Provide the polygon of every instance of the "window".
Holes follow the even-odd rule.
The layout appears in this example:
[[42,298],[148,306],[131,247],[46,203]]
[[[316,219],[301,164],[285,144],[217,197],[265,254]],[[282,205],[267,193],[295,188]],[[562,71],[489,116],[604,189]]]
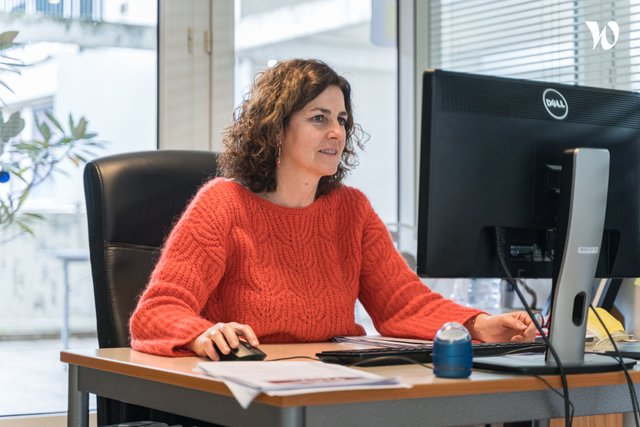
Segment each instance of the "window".
[[[457,71],[636,91],[640,90],[640,0],[616,0],[605,2],[593,0],[535,0],[506,0],[498,2],[487,0],[433,0],[429,2],[417,2],[412,5],[401,3],[400,28],[410,28],[410,33],[403,40],[401,32],[401,54],[412,58],[400,70],[401,82],[411,82],[411,90],[400,93],[400,117],[411,117],[401,131],[414,132],[411,144],[406,142],[407,138],[400,138],[400,151],[406,153],[401,157],[400,216],[403,222],[415,227],[415,215],[420,126],[421,75],[425,68],[441,68]],[[456,292],[470,287],[459,281],[430,280],[429,285],[448,296],[456,298]],[[539,291],[538,301],[543,301],[549,291],[547,281],[531,281],[534,288]],[[415,251],[415,232],[412,246]],[[588,25],[595,27],[593,34]]]
[[[236,5],[235,44],[235,105],[239,104],[244,94],[250,87],[256,72],[267,67],[272,62],[289,58],[316,58],[326,62],[349,80],[353,89],[354,118],[370,137],[363,152],[358,152],[360,163],[345,182],[365,192],[383,221],[395,228],[397,217],[397,56],[395,32],[395,1],[381,0],[286,0],[274,2],[265,2],[257,0],[240,0]],[[373,328],[362,307],[357,305],[358,320],[373,333]]]
[[[76,122],[82,115],[89,121],[89,130],[98,134],[98,139],[106,142],[105,149],[95,150],[96,156],[156,148],[157,5],[155,0],[82,0],[72,1],[23,0],[0,2],[0,12],[5,20],[5,30],[19,30],[16,47],[8,53],[28,65],[20,75],[3,73],[0,78],[12,88],[15,95],[0,87],[0,96],[7,105],[0,105],[3,112],[21,111],[27,126],[20,136],[28,140],[35,135],[34,115],[41,121],[46,112],[53,113],[66,128],[70,113]],[[34,189],[25,203],[25,210],[41,215],[43,219],[32,224],[33,236],[12,227],[0,234],[0,357],[3,361],[0,371],[3,380],[0,386],[0,416],[66,411],[67,372],[59,361],[59,352],[64,344],[59,337],[66,318],[72,334],[69,346],[96,347],[93,291],[87,255],[88,244],[81,168],[64,161],[60,170]],[[66,287],[69,291],[68,311],[64,312]],[[0,195],[10,183],[0,183]]]
[[633,0],[621,0],[606,2],[592,1],[534,1],[510,0],[496,3],[483,0],[442,0],[429,2],[429,65],[433,67],[484,74],[630,90],[640,90],[640,79],[638,42],[640,38],[640,2]]
[[362,189],[372,201],[374,207],[385,222],[397,223],[396,195],[397,191],[397,142],[396,85],[395,2],[363,0],[284,1],[270,2],[240,0],[235,32],[236,76],[235,105],[239,104],[245,91],[249,88],[256,72],[269,66],[270,62],[293,57],[322,59],[345,76],[353,86],[354,118],[370,136],[364,152],[359,153],[360,164],[348,179],[348,184]]

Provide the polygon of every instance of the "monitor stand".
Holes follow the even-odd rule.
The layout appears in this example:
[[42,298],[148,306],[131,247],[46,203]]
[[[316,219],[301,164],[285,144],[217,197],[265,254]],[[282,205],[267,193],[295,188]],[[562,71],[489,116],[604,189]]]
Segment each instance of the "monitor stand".
[[[529,375],[551,375],[560,373],[557,366],[553,360],[547,361],[544,354],[515,354],[501,356],[479,357],[473,359],[473,367],[477,369],[488,370],[498,372],[508,372]],[[619,360],[607,355],[589,353],[583,354],[583,360],[576,363],[562,363],[565,374],[593,373],[622,370]],[[634,359],[623,358],[623,364],[628,369],[632,368],[636,363]]]
[[[561,179],[556,248],[555,252],[554,281],[549,332],[549,340],[567,373],[603,372],[622,369],[620,362],[610,356],[584,353],[588,307],[594,287],[595,274],[603,235],[609,176],[609,152],[605,149],[578,148],[565,151]],[[523,354],[474,358],[474,367],[480,369],[535,374],[559,374],[557,364],[548,349],[546,354]],[[623,363],[627,368],[637,363],[631,359],[624,359]]]

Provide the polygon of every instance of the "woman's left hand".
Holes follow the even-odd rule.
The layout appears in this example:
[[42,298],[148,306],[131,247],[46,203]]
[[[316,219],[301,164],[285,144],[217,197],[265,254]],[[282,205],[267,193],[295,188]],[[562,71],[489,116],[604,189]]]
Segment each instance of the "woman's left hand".
[[525,342],[535,340],[536,330],[535,325],[527,313],[523,311],[517,311],[500,315],[490,316],[486,314],[480,314],[470,321],[465,324],[471,335],[472,339],[487,342]]

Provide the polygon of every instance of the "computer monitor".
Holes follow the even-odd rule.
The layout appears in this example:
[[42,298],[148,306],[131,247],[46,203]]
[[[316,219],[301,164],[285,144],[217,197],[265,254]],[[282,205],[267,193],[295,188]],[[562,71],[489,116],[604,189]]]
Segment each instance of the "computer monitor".
[[550,340],[560,348],[561,359],[580,370],[583,362],[587,309],[596,277],[640,277],[640,117],[640,94],[613,90],[432,70],[424,72],[419,186],[417,272],[424,277],[506,277],[499,253],[515,278],[553,278]]

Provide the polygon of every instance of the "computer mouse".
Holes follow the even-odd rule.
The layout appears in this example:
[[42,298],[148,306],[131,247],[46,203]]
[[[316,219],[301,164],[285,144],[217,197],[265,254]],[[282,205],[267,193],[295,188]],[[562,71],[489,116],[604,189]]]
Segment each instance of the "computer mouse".
[[232,348],[229,354],[224,354],[219,351],[217,347],[214,342],[215,351],[219,354],[221,361],[260,361],[266,358],[266,354],[258,348],[253,346],[246,341],[240,340],[237,348]]

